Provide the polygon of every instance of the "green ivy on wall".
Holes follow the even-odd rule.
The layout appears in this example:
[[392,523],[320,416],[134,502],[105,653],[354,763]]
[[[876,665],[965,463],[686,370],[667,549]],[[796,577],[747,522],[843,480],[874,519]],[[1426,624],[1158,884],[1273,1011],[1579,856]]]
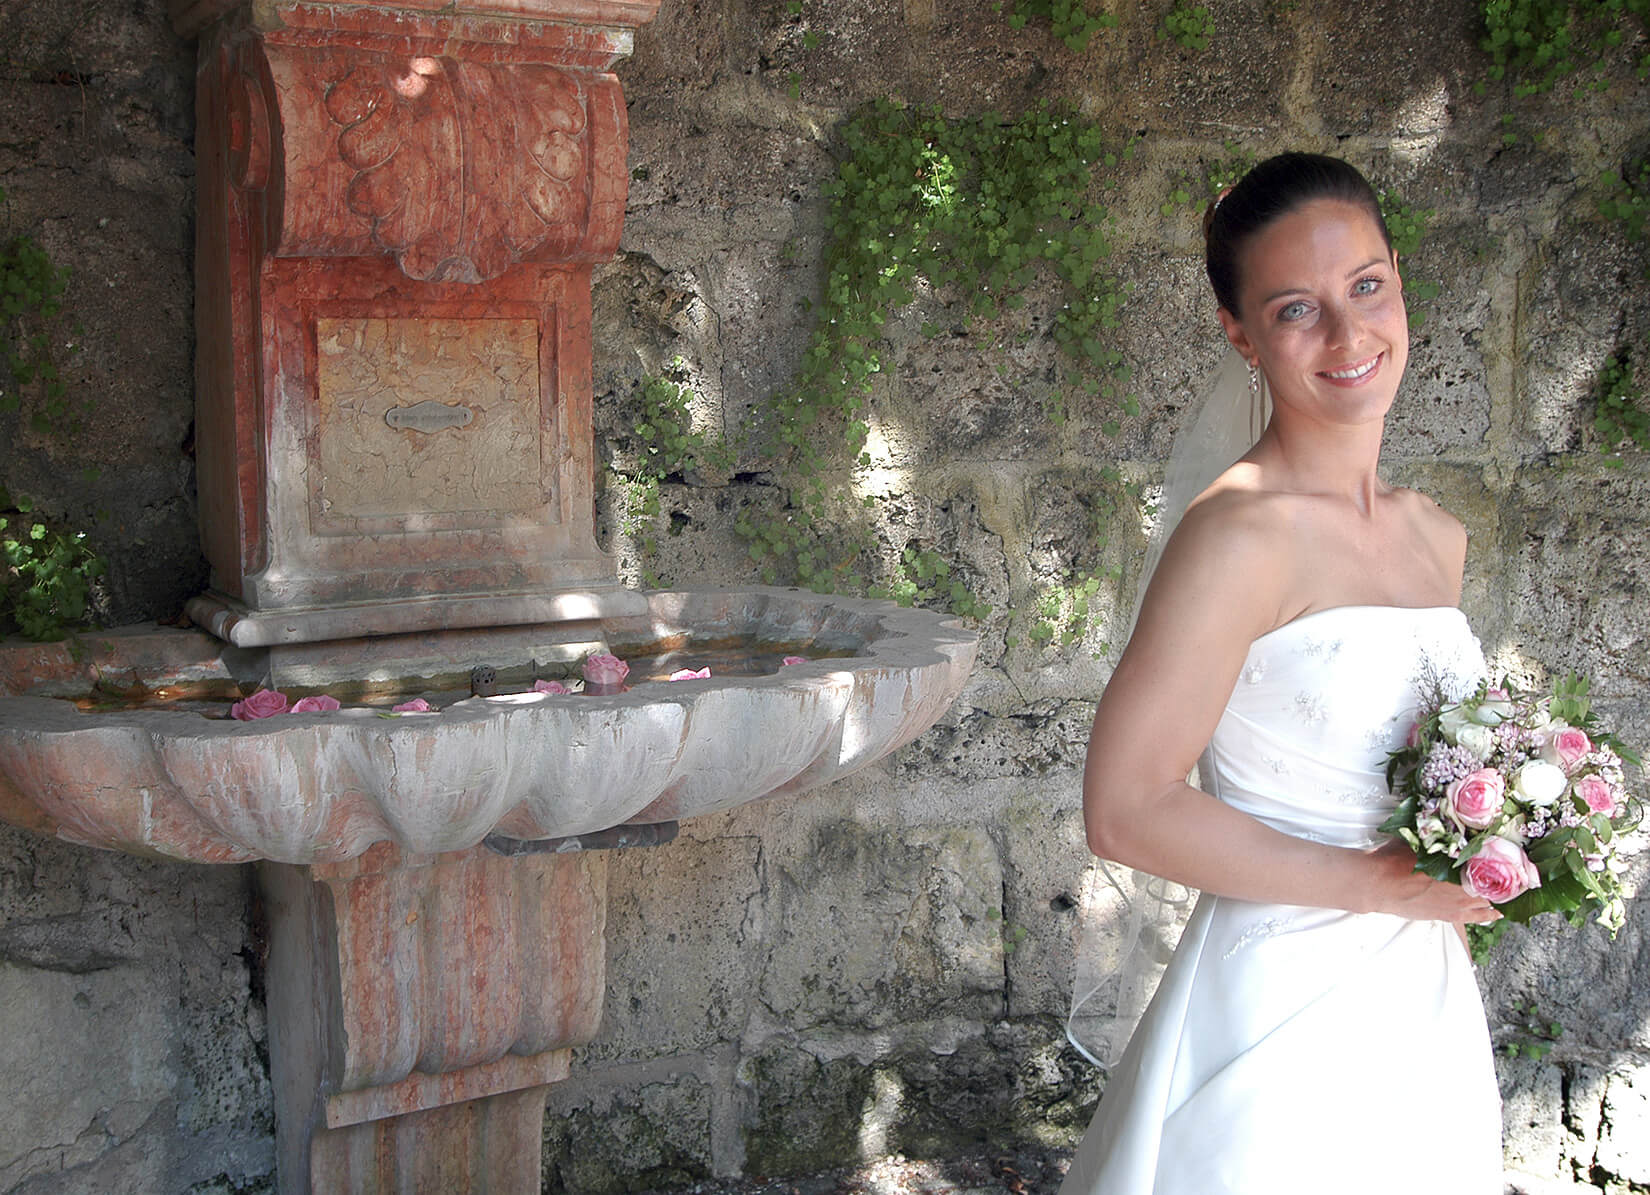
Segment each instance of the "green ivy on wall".
[[995,10],[1001,12],[1007,7],[1009,27],[1017,30],[1023,28],[1034,18],[1048,21],[1054,35],[1073,51],[1082,52],[1096,33],[1119,24],[1117,17],[1109,13],[1092,14],[1085,0],[997,0]]
[[930,547],[910,545],[891,561],[882,560],[878,540],[850,486],[854,469],[866,465],[867,407],[887,351],[883,330],[891,314],[913,303],[920,283],[948,296],[968,320],[991,319],[1022,306],[1027,287],[1054,284],[1064,296],[1050,333],[1068,366],[1065,384],[1135,410],[1134,400],[1117,394],[1124,373],[1121,356],[1109,340],[1122,302],[1121,288],[1104,269],[1111,219],[1093,196],[1098,168],[1117,163],[1093,125],[1043,105],[1010,122],[992,115],[951,121],[937,111],[878,100],[842,129],[843,160],[824,192],[829,200],[824,287],[799,373],[761,412],[775,474],[788,489],[788,507],[776,518],[749,512],[735,524],[765,582],[791,581],[820,590],[881,592],[902,601],[944,600],[957,613],[985,614],[954,565]]
[[1378,193],[1378,200],[1394,251],[1399,258],[1409,325],[1413,329],[1421,328],[1428,316],[1430,303],[1441,293],[1441,285],[1408,267],[1423,242],[1427,223],[1434,214],[1432,210],[1413,207],[1394,192],[1382,188]]
[[[56,326],[62,312],[69,271],[54,264],[45,249],[29,235],[20,234],[0,242],[0,416],[23,414],[26,405],[28,425],[38,434],[70,435],[76,428],[59,362],[59,353],[76,351],[72,342],[63,342]],[[0,634],[18,634],[40,642],[60,639],[89,621],[92,580],[104,572],[103,563],[86,544],[84,532],[65,531],[39,516],[30,498],[11,495],[0,485]],[[0,188],[0,207],[7,196]]]
[[[1593,429],[1604,452],[1615,453],[1627,446],[1650,451],[1650,411],[1647,407],[1645,388],[1636,373],[1636,364],[1645,360],[1647,345],[1635,352],[1625,346],[1604,361],[1595,387]],[[1600,214],[1620,226],[1629,243],[1643,247],[1646,243],[1646,217],[1650,210],[1650,160],[1623,173],[1605,172],[1599,180],[1600,195],[1597,204]],[[1611,463],[1621,463],[1618,455]]]
[[104,564],[85,544],[85,534],[59,530],[35,514],[33,502],[20,496],[15,499],[0,487],[0,634],[16,633],[35,641],[55,641],[86,625],[90,611],[92,580],[104,573]]
[[[38,433],[71,430],[66,389],[59,364],[55,323],[61,313],[69,271],[54,264],[43,247],[30,236],[20,234],[0,242],[0,366],[0,413],[19,413],[26,392],[33,391],[35,400],[29,416],[30,426]],[[71,354],[76,350],[71,340],[62,349]],[[0,188],[0,208],[6,204],[6,192]]]
[[1183,48],[1191,50],[1202,50],[1207,48],[1213,32],[1213,23],[1208,7],[1195,4],[1190,0],[1175,0],[1173,7],[1165,17],[1159,31],[1159,37],[1173,40]]
[[[1636,35],[1643,35],[1650,12],[1650,0],[1482,0],[1482,13],[1485,29],[1480,45],[1492,56],[1491,80],[1512,79],[1516,95],[1530,95],[1550,90],[1561,80],[1581,73],[1600,75],[1610,55]],[[1650,77],[1650,51],[1636,61],[1639,78]],[[1608,83],[1596,76],[1590,85],[1602,89]]]
[[663,375],[644,379],[637,396],[637,410],[630,428],[633,447],[610,466],[608,483],[618,496],[618,527],[635,543],[644,565],[644,584],[658,585],[658,578],[651,573],[649,563],[657,554],[657,538],[661,512],[661,483],[697,471],[724,471],[731,466],[733,453],[720,435],[694,430],[691,409],[695,396],[689,385],[685,362],[673,359]]

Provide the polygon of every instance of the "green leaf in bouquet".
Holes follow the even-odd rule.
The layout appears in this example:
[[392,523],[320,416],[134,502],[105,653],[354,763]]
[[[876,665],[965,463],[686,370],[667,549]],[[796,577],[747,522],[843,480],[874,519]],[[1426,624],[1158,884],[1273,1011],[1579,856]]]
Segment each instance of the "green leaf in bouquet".
[[1590,680],[1573,672],[1554,680],[1552,688],[1552,699],[1550,711],[1554,717],[1560,718],[1572,725],[1581,726],[1590,717]]
[[1415,870],[1436,880],[1447,882],[1453,881],[1456,868],[1455,863],[1444,853],[1429,853],[1418,856]]
[[1566,913],[1586,901],[1588,894],[1584,884],[1570,875],[1559,875],[1544,881],[1541,887],[1530,889],[1512,900],[1497,906],[1505,920],[1522,924],[1526,923],[1533,917],[1546,912]]
[[1550,835],[1527,848],[1526,853],[1533,862],[1546,873],[1546,865],[1556,863],[1571,844],[1573,837],[1573,829],[1564,829]]
[[1419,799],[1412,794],[1402,798],[1378,828],[1382,834],[1397,834],[1415,821],[1418,809]]

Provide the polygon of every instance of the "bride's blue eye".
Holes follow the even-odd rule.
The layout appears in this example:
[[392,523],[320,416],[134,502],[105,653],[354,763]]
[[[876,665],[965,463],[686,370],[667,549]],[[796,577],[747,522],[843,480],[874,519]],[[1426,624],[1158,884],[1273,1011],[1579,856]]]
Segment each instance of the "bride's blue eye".
[[1277,319],[1285,321],[1295,321],[1303,317],[1308,312],[1308,305],[1300,300],[1288,304],[1277,312]]
[[1371,276],[1357,280],[1354,286],[1354,295],[1367,295],[1375,293],[1381,287],[1381,279]]

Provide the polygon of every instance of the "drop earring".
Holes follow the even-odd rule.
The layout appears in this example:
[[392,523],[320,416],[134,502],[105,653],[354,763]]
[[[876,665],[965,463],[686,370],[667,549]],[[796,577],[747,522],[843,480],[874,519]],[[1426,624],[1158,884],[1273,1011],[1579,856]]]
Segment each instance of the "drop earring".
[[1248,388],[1251,396],[1255,396],[1259,394],[1260,390],[1260,375],[1258,369],[1255,364],[1251,363],[1248,370]]

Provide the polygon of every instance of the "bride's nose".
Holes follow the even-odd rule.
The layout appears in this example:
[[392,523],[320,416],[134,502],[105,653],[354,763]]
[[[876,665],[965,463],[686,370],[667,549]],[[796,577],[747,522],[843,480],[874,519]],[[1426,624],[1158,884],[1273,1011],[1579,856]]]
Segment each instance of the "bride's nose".
[[1328,304],[1323,309],[1320,318],[1320,324],[1327,346],[1331,348],[1352,348],[1361,342],[1363,323],[1358,314],[1348,306],[1340,304]]

